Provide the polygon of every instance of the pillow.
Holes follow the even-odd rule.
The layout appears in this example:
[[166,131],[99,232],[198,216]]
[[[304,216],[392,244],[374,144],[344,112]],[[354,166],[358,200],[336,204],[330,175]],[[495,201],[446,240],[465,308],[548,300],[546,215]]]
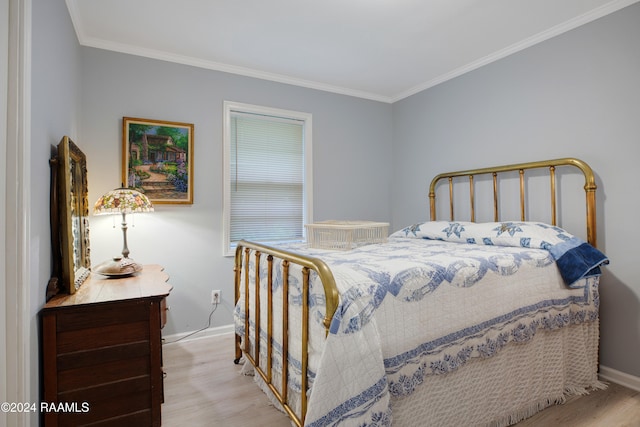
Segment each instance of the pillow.
[[392,234],[389,238],[418,238],[481,245],[488,245],[518,247],[542,249],[549,251],[558,265],[564,281],[569,285],[584,277],[594,276],[601,274],[599,266],[610,263],[607,257],[594,247],[559,227],[537,222],[516,222],[512,221],[480,223],[457,221],[453,222],[443,221],[430,221],[406,227]]

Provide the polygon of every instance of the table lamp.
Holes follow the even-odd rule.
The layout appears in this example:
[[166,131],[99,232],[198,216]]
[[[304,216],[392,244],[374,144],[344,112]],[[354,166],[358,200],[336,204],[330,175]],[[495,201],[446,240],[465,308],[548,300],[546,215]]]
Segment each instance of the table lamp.
[[128,188],[118,188],[108,192],[99,198],[94,206],[93,215],[122,214],[122,219],[123,245],[122,254],[104,262],[93,268],[93,271],[108,276],[124,276],[131,275],[142,270],[142,266],[129,257],[130,252],[127,245],[127,237],[126,233],[127,229],[126,214],[148,212],[154,211],[153,205],[145,195],[138,191]]

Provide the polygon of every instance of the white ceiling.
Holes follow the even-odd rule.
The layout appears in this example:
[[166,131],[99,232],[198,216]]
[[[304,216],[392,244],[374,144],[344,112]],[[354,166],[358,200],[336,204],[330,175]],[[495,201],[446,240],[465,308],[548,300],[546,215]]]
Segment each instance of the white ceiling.
[[396,101],[625,7],[640,0],[66,0],[80,44],[158,59],[386,102]]

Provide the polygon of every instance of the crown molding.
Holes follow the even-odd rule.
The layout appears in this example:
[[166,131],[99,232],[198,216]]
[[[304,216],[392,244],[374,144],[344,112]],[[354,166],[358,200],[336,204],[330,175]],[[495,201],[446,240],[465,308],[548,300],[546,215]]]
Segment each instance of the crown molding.
[[305,79],[212,61],[150,49],[88,37],[82,26],[75,4],[72,0],[65,0],[80,44],[86,46],[160,60],[201,68],[307,88],[386,103],[394,103],[413,95],[501,59],[588,23],[636,3],[640,0],[614,0],[608,3],[519,42],[484,57],[392,96],[342,87]]
[[574,29],[636,3],[640,0],[614,0],[614,1],[560,24],[482,58],[416,86],[398,94],[392,97],[390,102],[393,103],[440,84],[491,63],[499,60],[530,47]]

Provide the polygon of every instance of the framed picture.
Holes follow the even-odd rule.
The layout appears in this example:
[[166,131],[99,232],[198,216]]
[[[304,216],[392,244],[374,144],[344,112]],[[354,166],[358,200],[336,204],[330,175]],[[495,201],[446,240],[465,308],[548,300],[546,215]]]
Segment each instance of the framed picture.
[[122,179],[125,187],[133,188],[143,193],[155,204],[193,204],[193,138],[194,124],[123,117],[123,123]]
[[65,135],[57,147],[57,155],[50,161],[52,168],[55,164],[55,171],[52,175],[51,196],[51,224],[53,255],[53,275],[47,290],[48,298],[59,291],[74,294],[88,276],[90,271],[89,226],[88,218],[89,214],[87,170],[86,156],[70,138]]

